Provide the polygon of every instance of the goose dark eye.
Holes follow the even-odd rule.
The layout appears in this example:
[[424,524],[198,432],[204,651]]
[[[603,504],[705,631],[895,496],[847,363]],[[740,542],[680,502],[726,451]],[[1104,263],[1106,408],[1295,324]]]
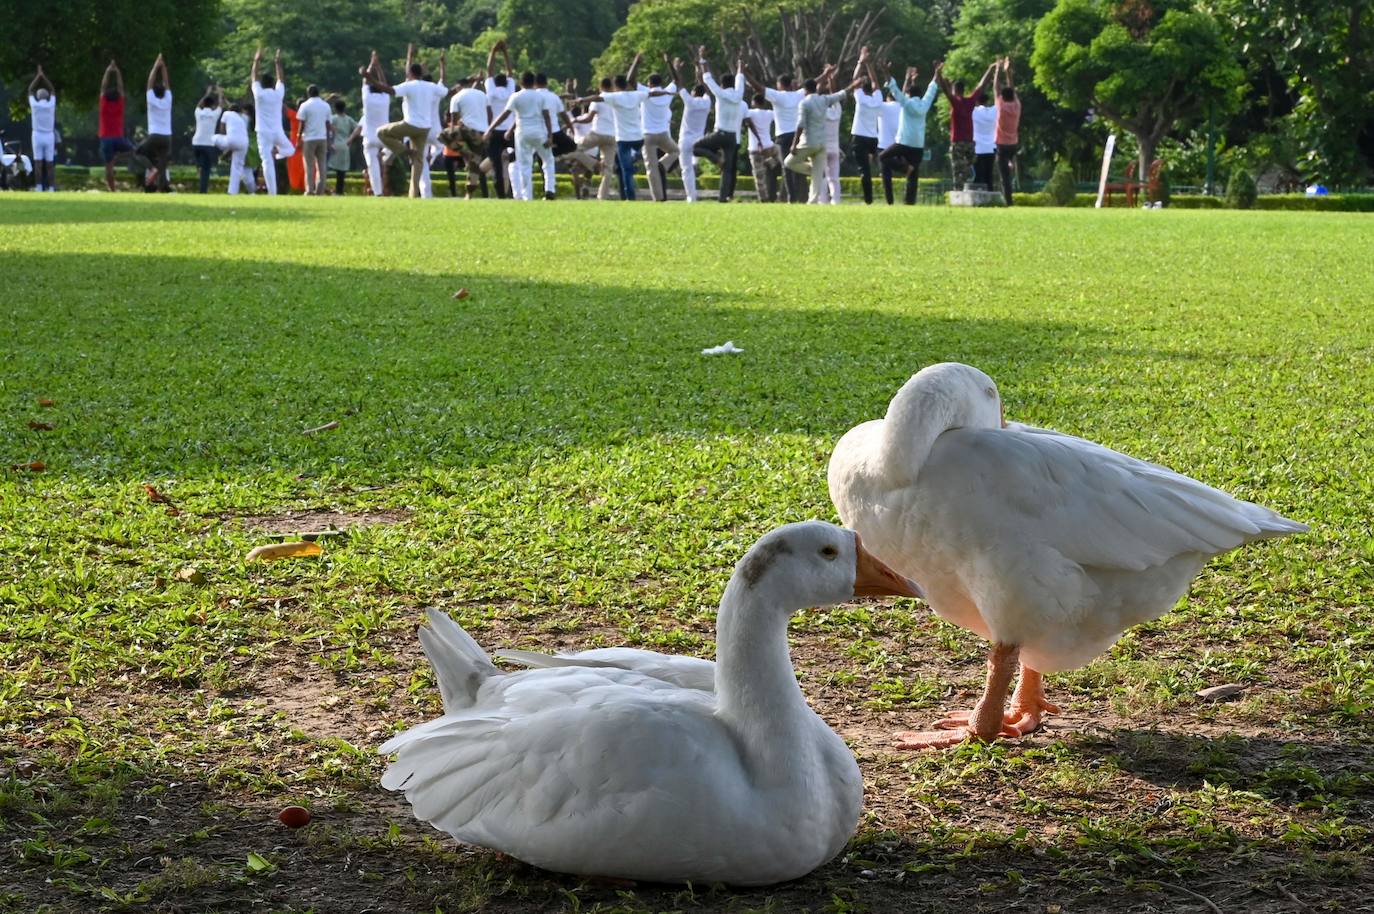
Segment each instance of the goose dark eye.
[[837,548],[833,546],[827,545],[820,550],[822,556],[823,556],[828,560],[832,560],[837,557],[839,553]]

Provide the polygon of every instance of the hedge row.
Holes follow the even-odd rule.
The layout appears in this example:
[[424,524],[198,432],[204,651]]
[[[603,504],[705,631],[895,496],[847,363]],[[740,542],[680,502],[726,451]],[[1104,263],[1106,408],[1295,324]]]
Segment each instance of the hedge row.
[[[1333,194],[1319,197],[1300,194],[1260,195],[1253,208],[1259,210],[1344,212],[1374,212],[1374,194]],[[1222,197],[1195,195],[1175,195],[1170,196],[1168,207],[1182,209],[1225,209],[1225,201]],[[1018,193],[1013,195],[1014,205],[1036,207],[1053,206],[1043,194]],[[1096,201],[1096,193],[1078,193],[1071,206],[1077,208],[1092,208]],[[1113,194],[1113,208],[1123,208],[1125,204],[1123,194]]]

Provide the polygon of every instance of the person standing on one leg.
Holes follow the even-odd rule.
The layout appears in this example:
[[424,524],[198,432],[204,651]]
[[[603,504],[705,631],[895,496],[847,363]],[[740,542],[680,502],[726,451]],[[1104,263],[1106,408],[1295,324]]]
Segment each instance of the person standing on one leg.
[[943,63],[936,69],[936,78],[950,105],[949,117],[951,149],[950,154],[953,184],[956,191],[963,190],[971,175],[974,162],[975,150],[973,139],[972,112],[991,75],[991,67],[970,94],[965,94],[965,84],[961,79],[951,83],[942,77]]
[[521,89],[511,96],[505,108],[495,119],[489,128],[489,132],[495,132],[510,114],[514,114],[516,120],[515,137],[518,169],[520,174],[532,176],[532,157],[537,154],[540,158],[544,177],[545,199],[552,200],[556,198],[556,183],[554,158],[551,147],[552,123],[546,93],[535,87],[535,73],[527,72],[521,76]]
[[145,176],[145,192],[166,192],[170,191],[169,172],[172,137],[172,113],[173,97],[166,65],[163,55],[159,54],[148,77],[146,99],[148,134],[138,150],[139,155],[151,163],[151,167]]
[[883,68],[888,90],[901,106],[896,141],[881,153],[880,160],[906,176],[905,205],[915,205],[917,197],[920,165],[924,156],[925,131],[927,115],[938,94],[938,83],[942,64],[936,64],[935,73],[923,96],[913,97],[907,93],[915,90],[918,68],[910,67],[906,70],[904,85],[899,87],[885,63]]
[[830,107],[842,104],[849,91],[860,84],[856,81],[847,88],[833,93],[823,94],[819,92],[819,84],[830,81],[834,69],[833,65],[827,65],[819,79],[808,79],[803,85],[804,97],[799,106],[798,138],[791,153],[784,162],[786,168],[799,174],[810,174],[811,184],[808,203],[817,204],[821,202],[826,166],[825,145],[827,112]]
[[[825,177],[820,202],[832,205],[838,205],[840,201],[840,163],[841,157],[840,136],[843,111],[842,105],[832,105],[825,110]],[[833,73],[826,85],[826,92],[833,86]]]
[[283,127],[283,105],[286,87],[281,63],[280,48],[275,52],[274,63],[275,76],[260,72],[262,49],[258,48],[255,53],[251,70],[251,87],[255,109],[255,126],[257,137],[257,147],[262,161],[263,181],[269,195],[277,195],[277,158],[290,158],[296,152]]
[[117,159],[133,152],[134,148],[125,135],[124,123],[125,103],[125,92],[120,71],[112,58],[102,78],[99,106],[99,137],[101,157],[105,167],[105,181],[109,192],[115,192],[114,165]]
[[[493,121],[498,114],[506,109],[506,104],[515,90],[513,70],[507,45],[503,39],[493,45],[489,52],[486,64],[487,77],[484,84],[485,93],[488,99],[488,121]],[[489,143],[486,160],[490,165],[498,199],[512,196],[506,179],[505,160],[506,145],[503,133],[492,131],[487,134]],[[496,70],[496,54],[502,52],[505,64],[505,71]]]
[[374,50],[368,66],[359,69],[359,74],[362,78],[362,94],[363,106],[361,127],[366,177],[372,195],[378,197],[388,195],[384,172],[384,146],[376,133],[390,122],[390,107],[393,95],[377,54]]
[[972,119],[974,143],[974,184],[979,190],[992,190],[993,172],[995,157],[995,133],[996,111],[991,99],[984,95],[977,98],[978,103],[972,113]]
[[642,54],[636,54],[628,73],[617,75],[613,80],[613,92],[579,99],[583,103],[605,102],[611,106],[614,116],[616,144],[616,165],[622,200],[636,200],[636,181],[634,171],[634,154],[643,146],[642,104],[648,97],[666,94],[639,87],[635,75],[642,59]]
[[220,154],[213,141],[222,116],[222,94],[217,86],[212,83],[207,89],[206,93],[198,103],[195,112],[195,128],[192,138],[193,153],[198,166],[199,178],[199,193],[204,194],[208,193],[210,177]]
[[662,74],[654,73],[649,77],[648,88],[651,94],[642,104],[642,120],[644,132],[643,156],[652,199],[660,202],[666,200],[666,175],[680,158],[680,148],[671,135],[672,103],[677,91],[676,81],[671,81],[664,87]]
[[[552,131],[549,138],[549,147],[554,158],[554,171],[560,158],[576,152],[577,144],[570,134],[572,123],[567,112],[567,108],[562,96],[549,88],[547,75],[543,73],[535,73],[535,88],[543,95],[550,120]],[[524,176],[527,182],[532,182],[532,174]]]
[[[679,89],[678,94],[683,102],[683,112],[679,128],[678,142],[680,153],[679,162],[687,203],[695,203],[698,199],[696,180],[696,161],[695,146],[707,133],[706,129],[712,106],[705,84],[701,80],[698,68],[692,90]],[[669,65],[677,85],[685,86],[681,71],[684,62],[679,58],[674,58]]]
[[707,48],[703,45],[698,48],[698,61],[703,81],[715,99],[715,130],[695,145],[694,151],[697,156],[720,157],[721,181],[717,201],[724,203],[733,200],[738,168],[738,150],[741,128],[746,107],[744,99],[745,79],[742,60],[738,62],[732,87],[722,87],[713,77],[705,53]]
[[28,88],[28,101],[31,115],[32,133],[32,148],[37,191],[55,191],[55,114],[56,98],[54,86],[39,66]]
[[342,98],[337,97],[332,101],[333,112],[330,123],[331,139],[327,164],[328,170],[335,175],[335,185],[334,194],[340,196],[344,195],[346,174],[351,170],[351,147],[361,134],[359,123],[347,113],[347,102]]
[[256,183],[253,177],[253,170],[245,164],[249,149],[249,120],[241,105],[233,104],[221,116],[221,122],[224,132],[213,138],[214,146],[221,152],[227,152],[230,157],[230,171],[228,193],[232,195],[238,194],[241,186],[251,195],[256,192]]
[[[776,77],[776,87],[763,88],[764,97],[773,108],[775,135],[780,155],[785,158],[791,153],[796,143],[799,104],[805,96],[804,90],[795,88],[795,80],[792,74],[781,74]],[[781,185],[782,200],[791,203],[804,203],[806,199],[804,178],[790,169],[783,169]]]
[[425,79],[422,65],[415,61],[408,69],[408,80],[387,89],[402,99],[403,117],[400,121],[390,123],[378,130],[378,139],[395,155],[411,163],[411,172],[409,197],[422,198],[422,179],[425,163],[426,146],[431,128],[431,115],[436,99],[442,100],[448,93],[448,88]]
[[[997,113],[995,135],[998,168],[1006,204],[1010,207],[1013,202],[1011,173],[1019,146],[1019,122],[1021,114],[1021,104],[1014,87],[1010,57],[1003,57],[999,72],[994,73],[994,93],[997,98],[996,109]],[[1004,77],[1007,83],[1001,86],[999,77]]]
[[861,85],[855,92],[855,107],[851,128],[852,146],[854,155],[860,169],[863,196],[865,204],[873,204],[873,172],[879,151],[880,118],[883,102],[881,93],[869,57],[869,49],[863,46],[854,73],[854,78],[866,77]]
[[[614,108],[607,102],[600,100],[585,103],[591,118],[589,131],[578,143],[577,152],[570,154],[589,174],[594,173],[599,162],[601,175],[597,198],[601,200],[610,200],[613,177],[618,172]],[[604,78],[600,81],[601,97],[615,90],[612,78]],[[597,153],[596,157],[591,156],[592,151]]]
[[892,183],[893,170],[891,160],[885,159],[882,154],[895,143],[899,124],[902,107],[893,97],[887,86],[881,86],[883,100],[879,113],[878,158],[885,200],[889,206],[894,204],[893,181]]
[[[470,77],[458,79],[458,90],[450,102],[450,129],[458,129],[461,140],[460,149],[462,150],[466,168],[466,198],[471,199],[478,187],[482,175],[487,172],[487,141],[485,135],[490,125],[487,94]],[[483,181],[483,197],[487,195]]]
[[307,89],[307,97],[297,110],[305,169],[304,194],[312,196],[324,195],[326,187],[326,165],[332,133],[331,119],[332,115],[330,106],[320,95],[319,86],[311,84]]
[[753,107],[747,110],[744,123],[749,133],[748,146],[750,160],[759,202],[774,202],[777,198],[778,173],[781,163],[778,145],[773,138],[774,112],[764,107],[767,103],[764,93],[756,93],[753,98]]

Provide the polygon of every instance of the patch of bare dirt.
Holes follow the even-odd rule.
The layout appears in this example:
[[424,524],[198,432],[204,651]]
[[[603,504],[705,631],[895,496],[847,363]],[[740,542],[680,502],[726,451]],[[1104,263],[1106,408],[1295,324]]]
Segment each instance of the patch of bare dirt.
[[270,534],[299,534],[326,531],[346,532],[350,530],[373,526],[395,525],[407,522],[414,513],[407,509],[384,509],[373,511],[354,512],[325,509],[301,509],[271,514],[243,516],[236,519],[244,528]]

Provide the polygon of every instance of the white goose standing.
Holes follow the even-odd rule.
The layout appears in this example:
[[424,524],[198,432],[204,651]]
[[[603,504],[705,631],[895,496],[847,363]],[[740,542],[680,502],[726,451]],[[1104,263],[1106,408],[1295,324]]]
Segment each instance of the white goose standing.
[[562,872],[668,882],[685,881],[764,885],[800,877],[834,857],[854,833],[862,801],[861,774],[848,747],[807,704],[794,675],[787,643],[788,620],[796,610],[880,594],[919,595],[919,589],[868,554],[854,532],[817,521],[780,527],[761,538],[737,565],[719,606],[714,690],[676,683],[656,671],[675,669],[668,658],[639,650],[613,656],[631,664],[568,665],[503,673],[451,618],[432,609],[420,640],[438,676],[445,714],[390,739],[379,751],[397,754],[381,781],[385,788],[404,791],[417,817],[463,841],[502,851],[536,866]]
[[[1211,557],[1252,541],[1306,531],[1306,526],[1169,470],[1076,437],[1005,421],[997,387],[989,376],[967,364],[945,363],[921,369],[891,399],[885,418],[854,426],[837,444],[828,467],[829,493],[844,523],[859,532],[874,555],[920,583],[935,613],[992,641],[985,692],[972,711],[949,716],[934,731],[897,733],[898,749],[946,747],[975,736],[984,740],[1033,732],[1044,714],[1058,712],[1044,697],[1041,674],[1080,667],[1110,646],[1126,628],[1164,615],[1186,592],[1191,581]],[[1019,657],[1021,675],[1008,712],[1005,697]]]

